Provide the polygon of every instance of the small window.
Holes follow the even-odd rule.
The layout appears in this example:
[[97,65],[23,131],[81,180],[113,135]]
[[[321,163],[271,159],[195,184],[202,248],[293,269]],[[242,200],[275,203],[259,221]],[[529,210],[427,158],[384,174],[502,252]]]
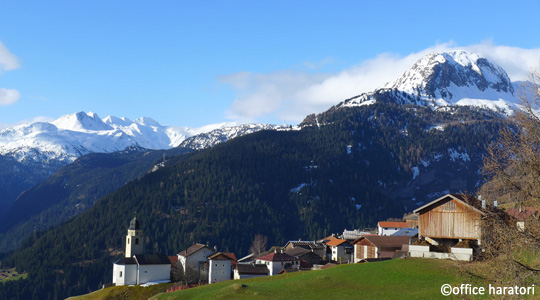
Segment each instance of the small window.
[[122,270],[121,272],[120,270],[119,277],[122,278],[123,274]]
[[128,238],[127,243],[130,244],[130,238]]

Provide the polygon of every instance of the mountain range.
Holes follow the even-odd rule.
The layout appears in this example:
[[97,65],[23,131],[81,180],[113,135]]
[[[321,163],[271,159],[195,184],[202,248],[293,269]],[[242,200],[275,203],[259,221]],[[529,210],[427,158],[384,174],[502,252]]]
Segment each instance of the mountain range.
[[[95,186],[84,182],[96,180],[106,181],[136,168],[128,181],[102,197],[88,202],[86,209],[64,223],[44,232],[34,232],[17,251],[3,256],[2,263],[29,272],[28,279],[0,286],[0,298],[31,298],[37,295],[46,300],[87,292],[111,280],[111,261],[120,255],[126,226],[136,210],[147,238],[144,245],[148,251],[174,254],[195,242],[210,242],[224,251],[245,255],[255,234],[265,234],[270,244],[280,245],[292,238],[316,239],[344,229],[374,227],[377,221],[400,216],[445,192],[476,191],[483,183],[482,160],[488,144],[495,140],[516,102],[514,88],[503,69],[475,54],[458,51],[449,53],[433,53],[421,59],[399,79],[374,91],[347,99],[324,112],[310,115],[297,127],[266,128],[199,151],[176,149],[176,154],[133,149],[124,153],[131,157],[154,157],[142,163],[139,159],[128,160],[118,153],[86,155],[20,196],[19,200],[29,201],[48,190],[56,193],[68,186],[67,203],[76,203],[82,189],[87,194],[95,191]],[[214,134],[202,134],[183,144],[194,149],[203,148],[209,140],[220,142],[223,135],[217,128]],[[100,124],[85,130],[96,131],[104,126]],[[69,182],[78,173],[87,173],[94,176],[78,174],[79,179]],[[101,171],[108,175],[98,176]]]
[[266,129],[286,129],[287,127],[274,125],[260,124],[247,124],[237,125],[233,123],[213,124],[197,128],[163,126],[153,119],[145,117],[132,121],[128,119],[111,116],[102,119],[95,113],[78,112],[73,114],[63,116],[51,122],[38,122],[11,127],[0,131],[0,160],[5,160],[4,167],[0,174],[0,185],[4,192],[0,199],[0,217],[23,191],[39,183],[62,167],[74,162],[77,158],[90,153],[113,153],[134,146],[152,150],[169,149],[176,147],[185,147],[197,150],[213,146],[228,139]]

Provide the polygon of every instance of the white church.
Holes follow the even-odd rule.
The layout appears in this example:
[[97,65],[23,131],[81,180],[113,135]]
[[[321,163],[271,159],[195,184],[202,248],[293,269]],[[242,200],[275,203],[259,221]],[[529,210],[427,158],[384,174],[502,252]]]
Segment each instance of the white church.
[[113,264],[113,284],[118,285],[137,285],[152,282],[159,282],[170,281],[171,262],[167,255],[159,254],[144,254],[144,240],[142,231],[139,222],[135,216],[130,223],[126,237],[126,242],[125,257],[116,260]]

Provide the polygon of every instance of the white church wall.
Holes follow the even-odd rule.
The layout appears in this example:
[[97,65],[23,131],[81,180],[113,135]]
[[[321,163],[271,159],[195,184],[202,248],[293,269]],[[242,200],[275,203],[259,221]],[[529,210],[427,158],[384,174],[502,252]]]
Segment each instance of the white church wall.
[[148,282],[163,281],[170,281],[170,265],[139,265],[139,284],[143,284]]

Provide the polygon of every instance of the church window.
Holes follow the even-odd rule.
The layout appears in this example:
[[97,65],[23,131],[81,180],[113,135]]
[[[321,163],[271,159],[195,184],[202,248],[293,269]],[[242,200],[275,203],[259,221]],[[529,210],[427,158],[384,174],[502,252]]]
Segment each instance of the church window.
[[127,241],[128,243],[129,244],[130,244],[130,240],[129,237]]
[[121,278],[123,276],[123,272],[121,271],[120,270],[119,277]]

